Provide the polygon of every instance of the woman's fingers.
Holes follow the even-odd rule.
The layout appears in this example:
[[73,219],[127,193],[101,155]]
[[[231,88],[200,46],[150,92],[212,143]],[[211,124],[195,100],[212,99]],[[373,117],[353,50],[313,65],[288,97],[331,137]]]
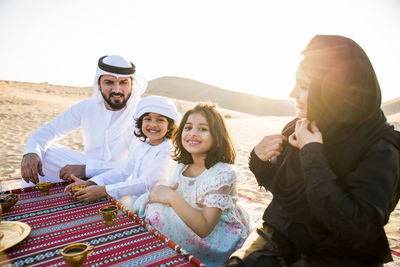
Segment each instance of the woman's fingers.
[[277,135],[264,136],[262,140],[255,146],[254,150],[256,154],[261,160],[266,161],[270,160],[270,158],[274,156],[279,155],[282,150],[283,143],[287,141],[286,137],[280,134],[275,134]]
[[320,132],[318,127],[317,126],[316,122],[314,121],[313,121],[310,126],[311,129],[313,133],[319,133]]
[[305,119],[297,121],[295,131],[295,136],[291,136],[289,143],[294,146],[300,149],[304,146],[309,143],[317,142],[319,143],[323,143],[322,136],[322,135],[317,126],[315,120],[311,123],[308,119]]
[[298,147],[298,143],[297,140],[296,135],[297,134],[293,133],[289,136],[289,144],[295,147]]
[[283,148],[282,143],[278,143],[273,145],[272,145],[270,150],[273,151],[282,151]]

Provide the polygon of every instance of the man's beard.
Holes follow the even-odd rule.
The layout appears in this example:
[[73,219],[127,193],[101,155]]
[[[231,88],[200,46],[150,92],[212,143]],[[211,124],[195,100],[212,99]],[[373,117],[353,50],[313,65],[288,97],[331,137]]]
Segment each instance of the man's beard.
[[[108,104],[111,108],[115,110],[119,110],[125,107],[125,106],[131,95],[131,93],[128,94],[126,98],[124,97],[125,95],[121,93],[110,93],[109,97],[108,98],[100,91],[103,97],[103,98]],[[112,96],[120,96],[122,97],[122,101],[114,102],[111,99]]]

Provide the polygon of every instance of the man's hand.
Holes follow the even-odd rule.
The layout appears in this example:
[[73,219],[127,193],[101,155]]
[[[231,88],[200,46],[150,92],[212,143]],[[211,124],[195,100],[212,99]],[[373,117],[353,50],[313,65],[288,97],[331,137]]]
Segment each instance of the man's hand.
[[308,143],[317,142],[322,144],[323,142],[322,134],[319,130],[314,120],[311,124],[308,119],[302,119],[304,120],[299,120],[296,122],[296,126],[295,130],[293,134],[289,136],[289,142],[291,145],[300,149]]
[[267,161],[271,159],[272,157],[280,155],[282,151],[282,147],[284,142],[288,142],[286,136],[279,134],[275,135],[266,136],[255,146],[254,150],[256,155],[263,161]]
[[21,175],[25,182],[32,182],[36,185],[39,181],[39,179],[38,174],[42,176],[44,176],[44,174],[42,170],[42,163],[39,156],[37,154],[33,153],[28,153],[23,156],[21,164]]
[[83,185],[89,186],[92,185],[97,185],[94,182],[90,181],[85,181],[76,177],[77,176],[71,175],[70,179],[75,182],[70,184],[65,187],[64,192],[68,194],[69,196],[74,197],[74,192],[73,194],[72,188],[76,186]]
[[79,191],[74,195],[75,197],[78,201],[87,202],[91,202],[101,198],[102,197],[106,197],[107,195],[107,193],[105,189],[105,186],[91,185],[93,186],[88,186],[88,187]]
[[76,177],[81,179],[85,178],[85,173],[86,165],[65,165],[60,171],[60,179],[70,182],[72,181],[71,176],[72,175],[76,176]]

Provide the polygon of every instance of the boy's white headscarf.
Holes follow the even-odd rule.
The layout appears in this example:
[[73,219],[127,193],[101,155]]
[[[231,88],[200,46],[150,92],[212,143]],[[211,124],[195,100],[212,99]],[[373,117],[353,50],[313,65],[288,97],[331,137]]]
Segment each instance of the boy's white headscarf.
[[135,120],[139,119],[143,114],[152,112],[153,113],[157,113],[166,117],[173,119],[176,125],[179,125],[180,119],[181,114],[177,110],[175,105],[172,99],[165,98],[160,96],[149,96],[140,100],[138,103],[135,114]]
[[98,82],[101,75],[111,75],[117,77],[132,77],[133,83],[131,96],[123,109],[123,112],[116,122],[111,126],[108,132],[108,138],[112,140],[119,137],[123,133],[134,129],[134,123],[133,118],[137,103],[141,98],[141,96],[147,88],[147,81],[142,77],[134,74],[136,69],[133,64],[122,57],[117,55],[113,55],[109,56],[105,56],[100,58],[96,69],[96,73],[94,81],[94,92],[93,96],[96,102],[104,105],[104,99],[99,89]]

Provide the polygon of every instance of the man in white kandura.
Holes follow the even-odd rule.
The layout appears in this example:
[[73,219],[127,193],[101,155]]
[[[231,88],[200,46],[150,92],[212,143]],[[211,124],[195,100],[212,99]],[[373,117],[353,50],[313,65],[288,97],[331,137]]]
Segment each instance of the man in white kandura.
[[[134,74],[136,70],[135,65],[118,55],[100,57],[98,64],[94,84],[94,97],[79,102],[51,121],[43,125],[28,138],[21,165],[21,174],[23,178],[23,187],[32,186],[40,181],[47,181],[56,182],[62,180],[70,180],[71,173],[79,178],[89,178],[115,167],[128,156],[128,152],[139,142],[134,133],[134,122],[133,117],[136,106],[147,86],[147,82]],[[54,143],[80,126],[83,137],[84,153]]]

